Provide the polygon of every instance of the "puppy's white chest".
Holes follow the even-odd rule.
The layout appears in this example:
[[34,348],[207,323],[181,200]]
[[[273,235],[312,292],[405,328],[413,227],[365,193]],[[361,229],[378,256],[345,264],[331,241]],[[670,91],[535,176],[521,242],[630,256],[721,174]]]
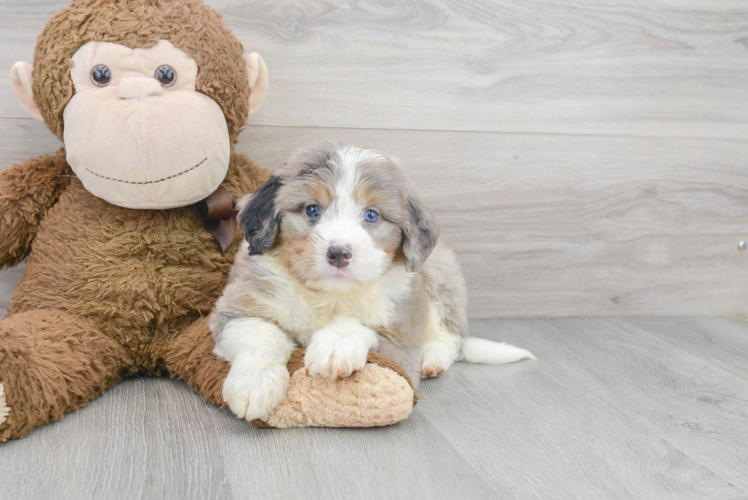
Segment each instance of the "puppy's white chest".
[[321,329],[338,317],[347,317],[359,320],[363,324],[373,328],[390,324],[394,318],[396,305],[389,297],[370,291],[363,293],[351,293],[347,294],[324,292],[309,292],[305,290],[299,297],[304,306],[303,311],[296,309],[297,320],[291,329],[300,343],[308,344],[314,332]]
[[400,300],[404,300],[411,292],[412,273],[404,273],[393,270],[382,280],[374,284],[345,291],[335,292],[310,290],[298,285],[285,296],[289,299],[282,307],[285,312],[279,320],[279,327],[295,337],[298,343],[307,344],[311,341],[312,335],[338,317],[346,317],[356,319],[366,326],[374,328],[391,325],[396,318],[397,304]]

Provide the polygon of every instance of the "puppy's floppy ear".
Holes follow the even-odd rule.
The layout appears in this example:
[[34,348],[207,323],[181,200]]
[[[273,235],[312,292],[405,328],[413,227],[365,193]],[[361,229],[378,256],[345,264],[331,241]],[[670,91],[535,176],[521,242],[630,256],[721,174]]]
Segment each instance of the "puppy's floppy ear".
[[434,217],[433,213],[426,207],[416,195],[409,193],[405,198],[408,217],[403,228],[403,250],[407,270],[416,271],[422,266],[436,245],[440,232],[440,228]]
[[242,198],[237,205],[239,213],[237,218],[240,226],[249,244],[249,255],[256,255],[264,253],[273,246],[277,235],[279,222],[276,211],[275,198],[278,190],[283,183],[279,176],[274,175],[263,185],[253,193]]

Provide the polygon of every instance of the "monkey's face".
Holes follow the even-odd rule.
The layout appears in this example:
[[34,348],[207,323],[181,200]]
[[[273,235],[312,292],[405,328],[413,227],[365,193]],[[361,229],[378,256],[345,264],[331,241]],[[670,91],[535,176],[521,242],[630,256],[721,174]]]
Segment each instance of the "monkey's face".
[[113,43],[93,41],[86,44],[74,54],[71,75],[76,91],[64,110],[64,140],[69,163],[88,191],[112,204],[132,208],[164,209],[190,205],[205,198],[216,190],[225,177],[228,168],[231,147],[226,120],[219,105],[209,97],[196,91],[197,63],[168,41],[163,40],[149,49],[132,49]]

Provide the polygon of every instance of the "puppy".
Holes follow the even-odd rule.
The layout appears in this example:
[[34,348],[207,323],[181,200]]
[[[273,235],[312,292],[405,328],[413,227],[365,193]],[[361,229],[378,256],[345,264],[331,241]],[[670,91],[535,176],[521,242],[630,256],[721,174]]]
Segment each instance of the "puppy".
[[503,363],[534,357],[530,352],[508,345],[467,337],[467,290],[453,253],[437,243],[440,230],[431,212],[424,206],[398,166],[390,158],[374,150],[326,144],[296,154],[259,189],[239,202],[238,222],[247,237],[229,274],[227,285],[209,320],[216,344],[214,353],[232,364],[223,388],[223,397],[235,414],[248,420],[267,418],[274,407],[284,399],[290,378],[286,364],[296,344],[306,345],[305,366],[310,375],[331,380],[348,376],[365,365],[370,348],[397,360],[414,381],[442,373],[459,357],[472,362]]

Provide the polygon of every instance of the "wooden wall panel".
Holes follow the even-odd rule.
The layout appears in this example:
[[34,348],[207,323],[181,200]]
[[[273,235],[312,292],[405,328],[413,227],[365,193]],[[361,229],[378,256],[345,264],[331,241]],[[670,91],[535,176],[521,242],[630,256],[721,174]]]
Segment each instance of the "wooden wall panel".
[[[738,252],[737,241],[748,239],[748,5],[742,1],[594,0],[589,2],[501,0],[357,2],[216,0],[208,2],[217,8],[248,49],[260,51],[268,63],[272,85],[263,109],[253,117],[237,148],[268,166],[276,166],[293,150],[317,139],[340,137],[399,155],[426,200],[436,209],[445,228],[444,237],[457,251],[469,281],[473,317],[514,317],[635,314],[746,314],[748,310],[748,252]],[[48,17],[67,2],[43,0],[7,0],[0,3],[0,69],[32,56],[35,39]],[[0,83],[0,169],[37,154],[53,152],[61,145],[42,125],[25,118],[5,79]]]
[[[410,0],[379,1],[211,0],[248,50],[261,52],[267,62],[271,77],[271,91],[263,113],[257,116],[255,124],[367,128],[715,137],[745,138],[748,132],[748,4],[742,1],[610,0],[573,1],[484,0],[440,1]],[[67,2],[43,0],[11,0],[0,3],[0,67],[8,67],[18,59],[31,59],[35,38],[50,15]],[[0,85],[0,116],[24,116],[10,98],[9,85]]]

